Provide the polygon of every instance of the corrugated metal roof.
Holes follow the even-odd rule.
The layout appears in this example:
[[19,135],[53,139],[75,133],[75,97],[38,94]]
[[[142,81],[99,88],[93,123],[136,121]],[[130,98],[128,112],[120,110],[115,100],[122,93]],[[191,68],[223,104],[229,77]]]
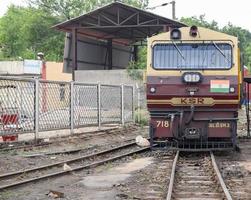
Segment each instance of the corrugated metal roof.
[[182,27],[187,25],[180,22],[163,17],[144,10],[140,9],[118,2],[115,2],[80,16],[64,22],[58,24],[53,27],[57,29],[66,32],[70,32],[74,29],[77,29],[78,33],[88,37],[99,39],[113,39],[113,41],[124,43],[129,43],[139,41],[163,31],[164,27]]

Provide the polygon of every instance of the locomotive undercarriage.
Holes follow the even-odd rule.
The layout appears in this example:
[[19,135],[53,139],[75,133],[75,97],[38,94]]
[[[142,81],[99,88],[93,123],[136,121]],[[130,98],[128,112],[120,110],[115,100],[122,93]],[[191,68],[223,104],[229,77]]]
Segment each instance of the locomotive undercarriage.
[[213,151],[211,150],[218,151],[225,151],[238,149],[236,144],[232,139],[226,138],[222,138],[219,140],[218,138],[205,140],[182,140],[171,138],[173,139],[162,139],[156,140],[154,138],[151,142],[151,148],[154,149],[161,149],[165,148],[171,150],[190,151]]
[[[216,110],[220,113],[225,113],[225,117],[220,116],[218,117],[212,117],[212,113],[216,111],[204,110],[194,110],[194,108],[190,108],[192,109],[179,111],[180,110],[164,111],[150,111],[151,118],[150,131],[150,142],[153,149],[159,148],[178,149],[182,151],[193,151],[228,150],[237,148],[236,143],[237,124],[238,116],[236,110],[230,110],[226,109]],[[169,125],[167,137],[165,137],[165,131],[162,130],[162,136],[158,136],[158,131],[155,123],[151,123],[156,119],[165,120],[169,120]],[[212,129],[208,128],[213,125],[217,126],[214,127],[217,133],[214,137],[210,131],[212,132]],[[199,116],[203,116],[207,113],[207,117],[197,117]],[[220,131],[222,128],[222,132]]]

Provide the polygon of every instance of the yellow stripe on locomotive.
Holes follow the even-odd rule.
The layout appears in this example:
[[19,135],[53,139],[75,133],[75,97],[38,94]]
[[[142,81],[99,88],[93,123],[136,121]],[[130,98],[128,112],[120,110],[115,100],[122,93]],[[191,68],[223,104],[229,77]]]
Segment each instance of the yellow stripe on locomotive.
[[[148,39],[146,80],[147,86],[147,104],[150,115],[151,115],[150,128],[151,143],[164,143],[175,142],[177,148],[184,147],[185,149],[192,146],[196,149],[203,146],[203,149],[225,149],[235,147],[237,121],[241,90],[241,76],[240,55],[238,47],[238,38],[227,34],[200,27],[193,26],[174,29],[154,36]],[[163,124],[168,124],[168,126],[160,126]]]

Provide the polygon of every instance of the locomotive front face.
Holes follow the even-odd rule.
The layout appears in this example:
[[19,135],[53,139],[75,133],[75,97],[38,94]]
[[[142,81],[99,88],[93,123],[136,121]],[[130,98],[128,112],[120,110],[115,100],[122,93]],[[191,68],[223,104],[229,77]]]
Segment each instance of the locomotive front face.
[[147,103],[149,112],[151,117],[150,126],[151,143],[157,143],[163,145],[173,145],[177,148],[192,149],[220,149],[231,148],[235,145],[236,131],[240,93],[240,71],[237,38],[232,36],[206,29],[193,26],[179,29],[175,29],[169,32],[160,34],[148,39],[147,90]]

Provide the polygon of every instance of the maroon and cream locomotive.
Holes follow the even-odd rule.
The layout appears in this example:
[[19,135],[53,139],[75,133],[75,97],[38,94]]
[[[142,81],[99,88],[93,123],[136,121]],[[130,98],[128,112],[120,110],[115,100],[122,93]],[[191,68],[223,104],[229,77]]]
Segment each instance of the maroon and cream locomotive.
[[190,27],[185,27],[156,35],[148,39],[147,60],[147,105],[150,116],[150,131],[151,145],[154,147],[166,147],[184,150],[221,150],[232,149],[236,147],[237,124],[241,90],[241,74],[240,57],[237,38],[229,35],[204,28],[194,26]]

